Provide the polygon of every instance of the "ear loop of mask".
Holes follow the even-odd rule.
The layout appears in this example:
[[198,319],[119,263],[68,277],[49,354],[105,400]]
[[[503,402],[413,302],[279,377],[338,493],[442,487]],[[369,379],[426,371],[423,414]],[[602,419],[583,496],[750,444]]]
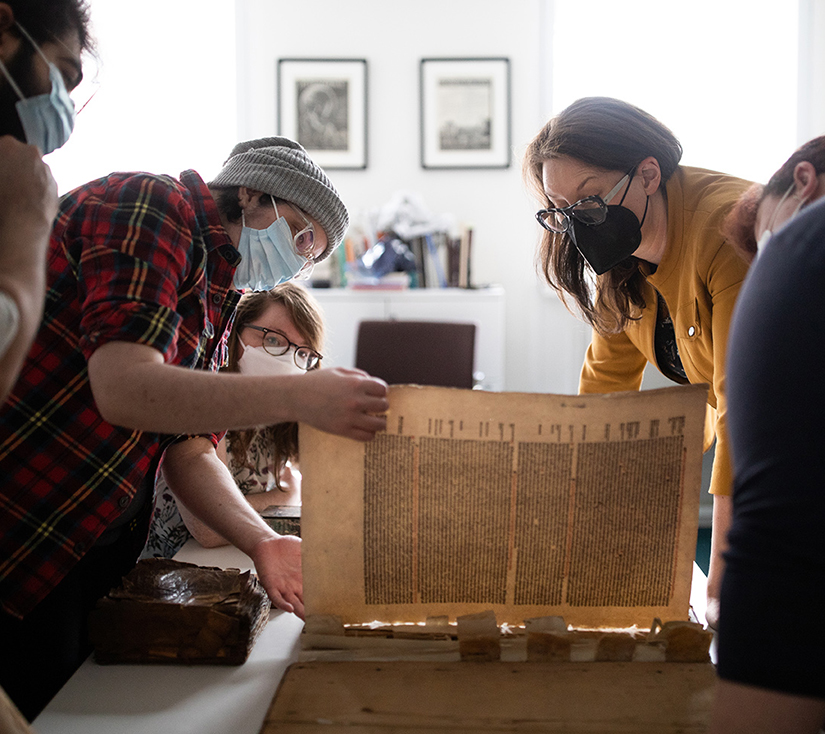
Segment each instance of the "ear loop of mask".
[[[274,197],[270,197],[270,199],[273,205],[276,215],[276,221],[281,218],[280,217],[274,199]],[[245,227],[245,213],[243,208],[242,211],[242,226]]]
[[[625,199],[628,193],[636,174],[635,166],[631,175],[630,174],[630,179],[627,187],[619,203],[619,206],[622,206]],[[649,201],[649,197],[650,196],[646,195],[646,202],[645,207],[642,218],[639,224],[640,229],[644,223],[648,209]]]
[[[30,43],[34,49],[47,65],[47,67],[51,67],[52,63],[45,55],[39,45],[35,42],[33,38],[18,21],[15,24],[21,33]],[[20,89],[19,86],[12,81],[6,69],[4,69],[7,78],[10,82],[14,90],[22,100],[25,98]]]
[[[768,227],[763,231],[762,235],[757,243],[757,254],[761,252],[768,240],[772,237],[773,231],[773,226],[776,220],[778,213],[785,201],[790,195],[795,188],[796,184],[794,181],[782,196],[773,213]],[[794,211],[786,221],[789,221],[797,215],[807,200],[806,198],[800,198],[799,202]]]
[[[35,42],[33,38],[19,22],[14,22],[21,33],[29,42],[37,53],[46,64],[51,76],[51,70],[54,65],[45,55],[39,45]],[[0,70],[21,102],[25,102],[26,98],[17,82],[13,79],[5,64],[0,60]],[[69,113],[73,119],[76,114],[73,103],[69,100],[71,107]],[[50,89],[50,94],[55,90]],[[55,72],[60,75],[59,71]]]
[[791,194],[795,187],[795,183],[791,183],[791,184],[781,198],[774,211],[769,224],[768,229],[771,233],[773,230],[773,226],[776,220],[779,211],[786,200]]
[[[296,279],[300,280],[304,280],[310,277],[314,264],[313,260],[302,254],[298,249],[295,240],[298,235],[292,235],[292,248],[296,255],[304,260],[304,264],[295,276]],[[277,219],[280,219],[280,215],[277,208],[274,197],[271,198]]]
[[795,183],[792,182],[789,188],[788,188],[780,199],[772,215],[767,228],[763,232],[756,244],[757,248],[757,255],[761,253],[768,241],[772,236],[773,230],[773,226],[776,220],[777,215],[782,206],[795,187]]
[[807,198],[800,198],[796,208],[795,209],[793,213],[789,219],[793,218],[799,213],[801,209],[807,202]]
[[0,70],[5,77],[12,89],[20,100],[26,99],[22,91],[19,86],[13,78],[4,63],[0,59]]

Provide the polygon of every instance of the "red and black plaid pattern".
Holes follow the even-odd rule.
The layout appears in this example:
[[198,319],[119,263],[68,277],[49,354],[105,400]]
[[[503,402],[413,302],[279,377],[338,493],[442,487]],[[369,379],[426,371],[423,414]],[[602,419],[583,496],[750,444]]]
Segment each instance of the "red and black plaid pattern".
[[203,180],[194,171],[186,171],[179,182],[169,177],[138,173],[116,173],[78,188],[62,199],[49,251],[47,298],[43,322],[14,390],[0,410],[0,602],[5,611],[21,618],[56,585],[110,523],[126,508],[143,479],[164,436],[116,427],[103,420],[96,407],[87,377],[87,360],[96,349],[111,340],[146,344],[163,353],[165,362],[195,369],[216,369],[227,359],[226,339],[239,295],[231,286],[238,255],[221,223],[217,208]]

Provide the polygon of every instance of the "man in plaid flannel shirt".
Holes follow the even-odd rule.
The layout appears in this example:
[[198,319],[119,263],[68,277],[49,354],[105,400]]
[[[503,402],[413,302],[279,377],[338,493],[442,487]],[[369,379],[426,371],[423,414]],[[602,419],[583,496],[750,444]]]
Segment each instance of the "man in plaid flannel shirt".
[[[299,539],[275,534],[244,499],[214,449],[221,431],[297,420],[357,440],[368,440],[385,427],[386,384],[357,370],[331,369],[291,376],[265,377],[216,373],[226,359],[226,340],[241,286],[271,287],[329,255],[345,236],[348,214],[329,179],[297,143],[278,137],[238,144],[214,181],[207,186],[193,170],[178,179],[141,173],[116,173],[78,188],[63,198],[51,238],[45,315],[18,382],[0,412],[0,655],[3,660],[0,681],[14,700],[22,688],[42,687],[46,671],[59,671],[56,691],[88,653],[84,627],[87,610],[133,566],[145,540],[156,465],[163,453],[163,471],[171,488],[190,511],[253,559],[258,575],[276,607],[303,615]],[[267,265],[267,233],[286,226],[288,246],[310,247],[288,255],[299,265]],[[67,640],[71,639],[75,654],[60,656]]]

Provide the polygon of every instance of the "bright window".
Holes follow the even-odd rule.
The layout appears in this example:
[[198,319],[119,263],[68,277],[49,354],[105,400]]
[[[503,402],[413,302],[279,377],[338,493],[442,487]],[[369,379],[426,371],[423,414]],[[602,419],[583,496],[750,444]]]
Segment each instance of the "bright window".
[[797,146],[797,52],[798,18],[797,3],[772,0],[692,0],[686,3],[664,0],[558,0],[550,3],[553,70],[550,91],[551,114],[555,114],[579,97],[601,95],[621,98],[651,113],[675,133],[685,149],[682,162],[764,182]]
[[[136,5],[118,0],[91,0],[93,28],[101,60],[97,93],[80,114],[74,132],[67,144],[47,158],[62,194],[80,184],[116,170],[139,170],[176,175],[190,167],[209,180],[220,168],[236,141],[235,1],[231,0],[144,0]],[[86,76],[95,76],[94,69],[84,68]]]

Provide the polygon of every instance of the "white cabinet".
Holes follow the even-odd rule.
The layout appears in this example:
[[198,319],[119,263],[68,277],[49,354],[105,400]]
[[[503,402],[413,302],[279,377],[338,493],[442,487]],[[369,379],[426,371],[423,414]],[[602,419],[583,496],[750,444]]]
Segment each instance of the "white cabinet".
[[476,323],[475,370],[484,374],[481,385],[484,389],[499,391],[504,389],[505,305],[503,287],[494,286],[481,289],[440,289],[430,288],[399,290],[317,289],[311,291],[323,308],[327,334],[323,366],[354,367],[357,327],[362,320],[396,319],[401,320],[468,322]]

